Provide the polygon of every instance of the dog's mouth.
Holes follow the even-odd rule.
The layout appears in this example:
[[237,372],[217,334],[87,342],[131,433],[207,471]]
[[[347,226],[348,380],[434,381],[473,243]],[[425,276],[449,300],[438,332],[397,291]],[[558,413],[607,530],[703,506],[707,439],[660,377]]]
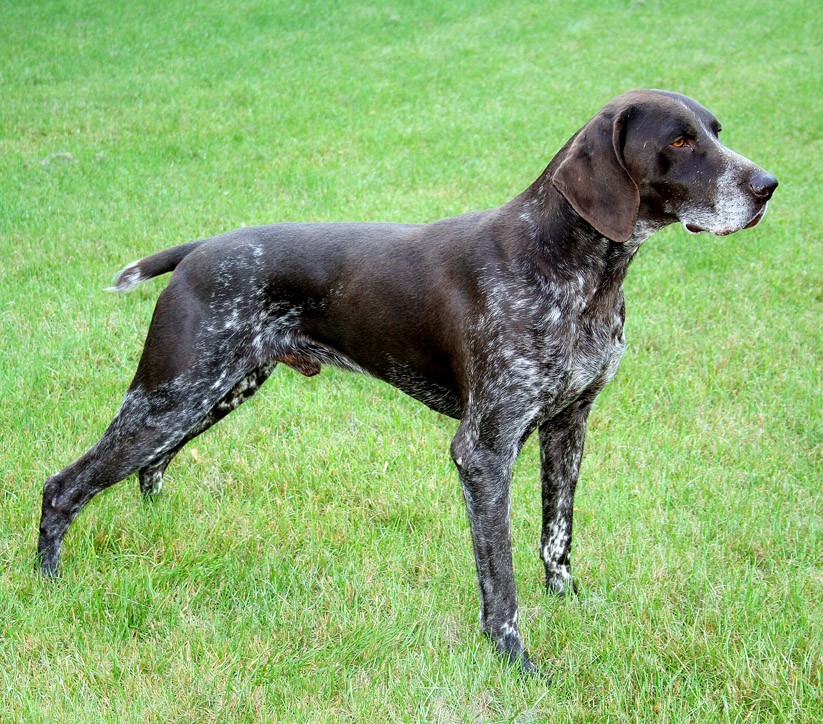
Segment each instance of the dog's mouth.
[[[725,229],[710,232],[718,236],[727,236],[740,230],[751,229],[759,223],[765,215],[767,206],[763,205],[757,212],[750,221],[740,228]],[[684,226],[690,233],[696,234],[710,230],[691,223],[685,223]]]
[[765,204],[755,215],[749,223],[742,228],[745,229],[749,229],[755,226],[761,221],[764,216],[766,212],[767,207]]

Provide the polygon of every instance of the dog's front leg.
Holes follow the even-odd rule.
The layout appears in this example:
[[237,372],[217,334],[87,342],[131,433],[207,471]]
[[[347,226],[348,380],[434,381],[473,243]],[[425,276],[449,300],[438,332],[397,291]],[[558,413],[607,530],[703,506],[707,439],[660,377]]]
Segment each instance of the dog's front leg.
[[510,486],[512,466],[518,450],[517,441],[509,445],[493,446],[483,442],[475,424],[465,419],[451,445],[452,456],[458,468],[469,519],[478,578],[481,603],[480,616],[481,628],[508,660],[528,672],[536,671],[527,654],[518,627],[518,606],[513,570],[510,531]]
[[572,407],[560,415],[542,424],[539,429],[541,468],[542,506],[542,529],[540,554],[545,566],[547,591],[561,595],[578,590],[571,574],[570,553],[572,536],[573,500],[583,450],[586,425],[590,404]]

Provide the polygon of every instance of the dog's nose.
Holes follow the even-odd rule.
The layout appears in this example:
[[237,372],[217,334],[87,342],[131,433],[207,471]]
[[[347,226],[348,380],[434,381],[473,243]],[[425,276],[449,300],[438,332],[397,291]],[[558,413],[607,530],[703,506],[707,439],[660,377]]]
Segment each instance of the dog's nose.
[[774,192],[778,185],[777,179],[772,175],[765,171],[760,170],[754,175],[750,182],[750,188],[755,196],[764,201],[769,200]]

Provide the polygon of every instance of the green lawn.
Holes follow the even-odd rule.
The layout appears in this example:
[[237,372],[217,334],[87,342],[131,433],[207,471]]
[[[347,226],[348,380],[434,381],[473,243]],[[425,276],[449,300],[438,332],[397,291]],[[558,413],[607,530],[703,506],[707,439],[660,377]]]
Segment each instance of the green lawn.
[[[820,721],[823,715],[823,509],[822,497],[823,243],[821,236],[821,12],[815,3],[799,1],[378,2],[0,0],[0,722],[307,721],[535,722],[542,721]],[[116,270],[151,251],[239,226],[289,220],[429,220],[504,203],[532,182],[568,137],[612,96],[635,87],[669,88],[695,97],[721,117],[724,141],[774,173],[782,184],[759,227],[721,240],[670,227],[644,245],[626,280],[628,349],[615,380],[595,404],[576,502],[574,564],[582,595],[562,601],[546,598],[536,551],[540,525],[537,449],[528,443],[514,471],[513,534],[522,626],[532,657],[554,676],[553,686],[511,675],[477,630],[478,599],[466,515],[447,447],[457,425],[376,381],[331,370],[309,380],[282,368],[251,403],[184,451],[170,469],[161,499],[146,506],[132,479],[95,498],[66,537],[63,577],[51,585],[34,574],[34,555],[42,482],[93,444],[118,407],[136,364],[161,279],[127,296],[102,293]]]

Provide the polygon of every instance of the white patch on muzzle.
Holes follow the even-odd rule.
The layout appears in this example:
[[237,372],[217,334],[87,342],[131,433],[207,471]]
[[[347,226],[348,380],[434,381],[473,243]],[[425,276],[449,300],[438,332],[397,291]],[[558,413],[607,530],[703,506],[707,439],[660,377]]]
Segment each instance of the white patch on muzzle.
[[707,231],[719,236],[724,236],[754,225],[762,219],[766,211],[767,203],[757,199],[749,187],[752,179],[760,170],[758,166],[743,156],[729,149],[716,140],[717,151],[726,159],[726,169],[717,181],[715,197],[710,203],[705,205],[694,203],[684,205],[679,215],[680,221],[689,232],[696,233]]

